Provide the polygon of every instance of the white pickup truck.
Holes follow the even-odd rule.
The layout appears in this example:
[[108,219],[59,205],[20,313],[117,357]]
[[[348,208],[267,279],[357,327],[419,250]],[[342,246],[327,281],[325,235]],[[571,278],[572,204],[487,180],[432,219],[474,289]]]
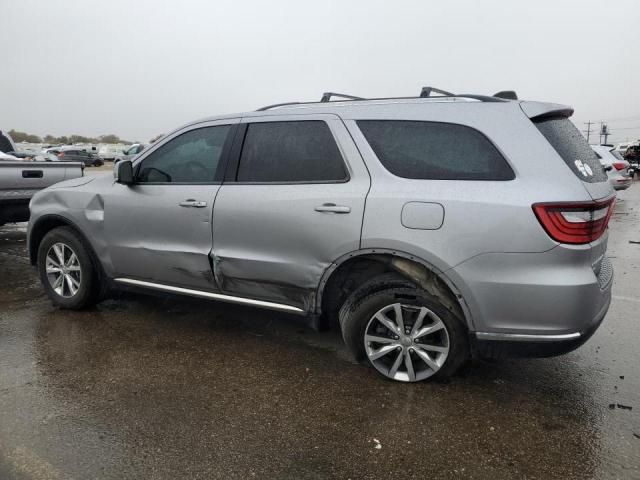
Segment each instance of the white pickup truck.
[[16,222],[23,222],[29,220],[29,203],[35,192],[61,181],[83,176],[84,165],[82,162],[28,161],[22,160],[10,154],[16,151],[14,143],[8,134],[0,131],[0,225]]

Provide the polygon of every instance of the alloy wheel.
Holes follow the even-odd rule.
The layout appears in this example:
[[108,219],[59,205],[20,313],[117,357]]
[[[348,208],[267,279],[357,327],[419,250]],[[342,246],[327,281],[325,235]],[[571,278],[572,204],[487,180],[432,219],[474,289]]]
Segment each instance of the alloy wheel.
[[365,328],[364,343],[367,356],[374,367],[381,373],[389,378],[400,381],[411,382],[423,380],[435,374],[444,364],[448,356],[450,347],[449,336],[446,326],[439,316],[426,307],[395,303],[386,306],[374,314]]
[[78,291],[80,287],[82,279],[81,267],[77,256],[73,249],[64,243],[59,242],[52,245],[47,252],[45,265],[47,278],[53,290],[62,297],[67,298],[73,297]]

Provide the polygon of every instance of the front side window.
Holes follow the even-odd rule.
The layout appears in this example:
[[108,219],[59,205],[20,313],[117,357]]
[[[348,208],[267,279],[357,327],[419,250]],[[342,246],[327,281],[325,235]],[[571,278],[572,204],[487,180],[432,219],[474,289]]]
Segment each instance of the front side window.
[[255,123],[248,125],[240,160],[237,178],[238,182],[271,182],[280,183],[345,181],[348,177],[341,154],[327,124],[322,121],[308,120],[310,121],[290,121]]
[[426,121],[380,120],[360,120],[357,124],[379,160],[388,171],[397,176],[412,179],[449,180],[512,180],[515,175],[501,154],[485,136],[472,128],[461,125]]
[[231,126],[227,125],[207,127],[189,131],[171,140],[160,147],[143,160],[138,172],[136,179],[138,183],[205,183],[214,182],[219,179],[217,174],[224,145],[228,137]]

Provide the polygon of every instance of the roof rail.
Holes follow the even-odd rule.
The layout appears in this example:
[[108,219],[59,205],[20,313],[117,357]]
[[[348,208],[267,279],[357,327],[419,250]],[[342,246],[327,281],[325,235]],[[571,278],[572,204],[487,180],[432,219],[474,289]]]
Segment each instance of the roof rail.
[[295,105],[305,104],[312,103],[317,103],[315,102],[284,102],[286,103],[281,103],[269,105],[259,108],[255,111],[265,111],[270,109],[284,106]]
[[[373,101],[380,100],[406,99],[429,98],[442,98],[446,97],[455,98],[465,98],[474,99],[483,102],[503,102],[517,99],[515,92],[509,91],[499,92],[493,96],[489,96],[472,94],[456,94],[433,87],[422,87],[419,97],[394,97],[372,98],[366,98],[332,92],[324,92],[319,102],[290,102],[274,104],[259,108],[255,111],[264,111],[280,107],[294,105],[308,105],[322,103],[327,103],[331,102],[333,97],[338,97],[347,101],[352,101],[356,102],[369,100]],[[439,95],[431,97],[432,92]]]

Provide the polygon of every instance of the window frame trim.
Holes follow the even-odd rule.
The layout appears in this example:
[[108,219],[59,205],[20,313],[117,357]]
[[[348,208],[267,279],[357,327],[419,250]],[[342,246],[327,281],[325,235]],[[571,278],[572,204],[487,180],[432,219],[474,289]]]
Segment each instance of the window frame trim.
[[[311,185],[334,184],[343,184],[351,182],[351,173],[346,158],[345,153],[342,148],[339,141],[326,117],[321,117],[317,115],[311,115],[300,118],[292,118],[288,116],[285,118],[277,116],[259,117],[251,117],[243,118],[236,131],[234,141],[230,151],[229,160],[225,173],[223,183],[226,185]],[[240,161],[245,142],[248,129],[251,124],[296,122],[297,123],[306,121],[320,121],[324,123],[332,137],[338,150],[342,163],[346,178],[339,180],[293,181],[237,181],[239,171]],[[332,115],[330,119],[336,119]]]
[[[132,185],[149,186],[194,185],[221,185],[224,181],[224,177],[227,167],[229,156],[240,120],[240,118],[233,118],[211,121],[202,122],[188,125],[180,128],[163,137],[162,140],[142,151],[140,156],[133,162],[134,181]],[[137,179],[142,163],[159,149],[176,138],[191,131],[220,126],[229,126],[230,130],[228,136],[225,141],[215,176],[219,178],[213,181],[201,182],[139,182]]]
[[[396,178],[413,181],[445,181],[450,182],[454,181],[475,182],[507,182],[517,180],[518,176],[512,164],[502,150],[494,143],[490,137],[476,127],[465,124],[445,121],[414,119],[382,118],[354,118],[353,121],[363,139],[373,155],[384,171]],[[453,178],[440,179],[438,178],[422,178],[404,177],[396,174],[389,170],[378,156],[364,133],[360,127],[359,123],[368,121],[404,122],[421,123],[428,123],[442,125],[450,125],[467,128],[476,132],[482,136],[493,147],[503,160],[513,175],[511,179],[475,179]]]

